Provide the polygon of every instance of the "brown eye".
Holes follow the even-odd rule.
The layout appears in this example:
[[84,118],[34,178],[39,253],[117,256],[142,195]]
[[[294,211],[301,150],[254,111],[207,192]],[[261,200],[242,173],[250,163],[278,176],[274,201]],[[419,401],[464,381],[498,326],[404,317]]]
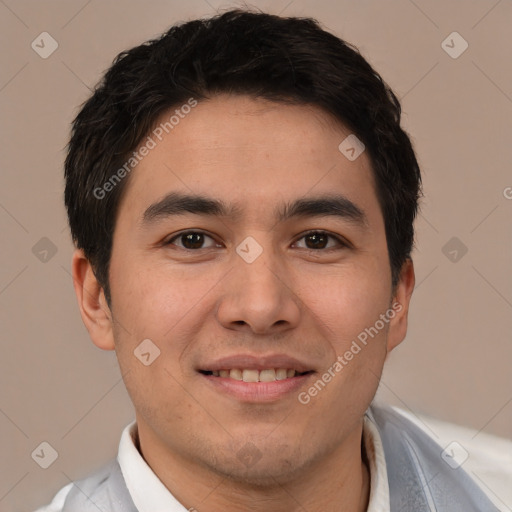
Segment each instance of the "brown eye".
[[343,248],[347,246],[347,244],[337,237],[321,231],[316,231],[307,233],[300,238],[294,245],[303,248],[313,250],[330,249],[339,248]]
[[[188,232],[182,233],[169,240],[168,245],[175,245],[184,249],[193,250],[198,249],[209,248],[217,246],[217,245],[213,238],[201,232],[190,231]],[[208,245],[204,245],[206,242]]]
[[204,242],[204,235],[200,233],[190,233],[181,235],[181,240],[184,247],[188,249],[194,249],[201,248]]
[[305,236],[306,246],[311,249],[320,249],[325,248],[328,242],[328,236],[322,233],[314,233]]

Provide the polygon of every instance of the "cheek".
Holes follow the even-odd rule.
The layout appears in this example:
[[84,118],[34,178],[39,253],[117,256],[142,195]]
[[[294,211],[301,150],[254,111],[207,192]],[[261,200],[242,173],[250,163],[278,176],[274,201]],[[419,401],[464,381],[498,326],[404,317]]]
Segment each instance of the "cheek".
[[124,324],[133,337],[137,339],[149,338],[166,345],[175,332],[181,330],[187,322],[182,321],[192,314],[197,314],[201,309],[197,307],[203,303],[206,292],[213,284],[211,279],[196,279],[191,275],[183,276],[171,270],[169,266],[160,262],[149,265],[135,261],[131,262],[125,260],[122,265],[116,265],[115,269],[111,274],[111,284],[113,303],[117,319]]
[[162,418],[171,423],[182,421],[191,405],[183,388],[185,377],[179,362],[187,347],[187,340],[194,336],[195,322],[191,322],[188,315],[192,307],[191,302],[196,294],[185,293],[152,272],[139,272],[130,275],[128,271],[122,285],[118,286],[113,296],[118,298],[114,312],[114,333],[117,357],[126,388],[138,413],[150,424]]
[[[314,285],[305,282],[301,294],[303,301],[316,319],[325,336],[330,339],[338,354],[362,332],[374,325],[381,315],[385,313],[389,307],[390,299],[390,280],[382,279],[381,269],[375,268],[370,272],[367,265],[363,270],[353,267],[345,270],[341,269],[326,276],[316,276]],[[378,331],[387,331],[381,327]]]
[[[389,323],[381,320],[381,315],[385,315],[390,306],[390,280],[383,279],[381,272],[385,271],[375,263],[360,268],[354,267],[334,274],[323,280],[323,286],[310,286],[303,291],[310,299],[304,301],[311,305],[312,311],[332,347],[332,354],[314,389],[306,390],[316,408],[331,408],[332,414],[337,418],[345,417],[347,407],[358,409],[352,413],[362,414],[373,398],[376,391],[386,355],[386,341]],[[331,407],[336,403],[340,407]]]
[[[112,265],[111,282],[114,320],[114,335],[118,360],[122,373],[126,374],[125,383],[132,400],[143,409],[158,400],[160,396],[173,396],[178,401],[184,392],[180,384],[190,375],[184,373],[191,370],[182,367],[181,361],[190,348],[191,340],[199,339],[199,331],[206,320],[205,316],[211,308],[211,296],[207,292],[216,284],[215,276],[202,276],[199,280],[192,275],[184,276],[170,270],[169,266],[164,263],[142,264],[143,262],[123,260],[123,264]],[[154,361],[147,365],[148,359]],[[149,352],[150,356],[143,356]]]
[[[329,414],[332,419],[325,427],[333,437],[337,436],[336,428],[348,419],[360,417],[370,404],[376,392],[386,356],[386,343],[390,317],[387,317],[388,322],[381,320],[381,315],[385,315],[389,310],[389,289],[367,274],[354,273],[350,276],[346,274],[338,279],[337,284],[334,276],[326,280],[323,294],[317,287],[310,287],[305,294],[309,292],[309,300],[304,301],[310,306],[312,315],[316,318],[318,329],[329,343],[329,356],[323,359],[326,363],[311,386],[300,397],[301,403],[315,411],[312,417],[316,418],[321,414]],[[312,419],[308,428],[315,429],[321,428]]]

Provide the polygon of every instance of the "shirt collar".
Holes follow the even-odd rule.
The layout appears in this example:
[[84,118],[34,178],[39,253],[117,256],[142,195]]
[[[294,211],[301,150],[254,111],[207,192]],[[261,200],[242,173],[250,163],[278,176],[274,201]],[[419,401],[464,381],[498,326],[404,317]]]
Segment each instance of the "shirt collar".
[[363,441],[370,467],[370,477],[371,481],[369,505],[366,512],[390,512],[390,504],[389,487],[386,462],[381,438],[370,408],[364,417],[363,432]]
[[118,461],[129,492],[136,508],[140,512],[187,512],[186,508],[178,502],[153,471],[140,454],[137,448],[137,427],[136,422],[132,422],[123,430],[120,442],[118,454]]
[[[137,448],[137,427],[136,422],[132,422],[123,431],[120,442],[118,456],[118,461],[129,492],[135,505],[139,512],[187,512],[186,508],[177,501],[172,494],[164,485],[141,456]],[[370,468],[370,496],[367,512],[390,512],[389,488],[385,458],[381,439],[370,409],[364,417],[363,430],[363,441]]]

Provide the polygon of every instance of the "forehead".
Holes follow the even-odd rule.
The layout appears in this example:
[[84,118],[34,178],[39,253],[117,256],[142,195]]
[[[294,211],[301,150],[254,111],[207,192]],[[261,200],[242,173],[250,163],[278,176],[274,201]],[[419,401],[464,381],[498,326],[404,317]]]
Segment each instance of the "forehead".
[[349,196],[353,202],[366,203],[376,201],[370,160],[365,152],[351,162],[340,150],[340,144],[351,135],[350,131],[321,109],[308,105],[290,105],[238,95],[221,95],[197,103],[194,107],[181,109],[179,105],[162,115],[143,143],[153,146],[140,160],[130,176],[123,202],[130,201],[132,213],[138,208],[138,215],[156,200],[173,191],[210,197],[237,205],[237,213],[251,210],[255,213],[272,200],[285,202],[312,194],[341,193]]

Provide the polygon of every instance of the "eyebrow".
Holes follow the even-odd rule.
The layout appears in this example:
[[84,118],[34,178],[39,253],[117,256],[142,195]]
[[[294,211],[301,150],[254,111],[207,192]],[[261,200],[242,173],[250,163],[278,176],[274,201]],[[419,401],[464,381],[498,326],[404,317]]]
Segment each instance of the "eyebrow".
[[364,226],[368,226],[368,220],[366,215],[363,210],[346,197],[340,194],[311,198],[299,199],[290,203],[286,203],[282,209],[278,211],[276,216],[280,222],[295,217],[309,217],[332,216],[338,217],[351,222],[357,225]]
[[234,205],[229,207],[222,201],[198,195],[184,194],[176,192],[171,192],[158,202],[154,203],[145,210],[142,218],[143,224],[148,224],[162,219],[167,217],[188,214],[186,213],[207,216],[217,216],[238,218],[241,213],[240,207]]
[[[242,207],[238,204],[227,205],[224,201],[199,195],[186,194],[175,192],[171,192],[162,199],[148,207],[145,211],[142,218],[142,224],[147,225],[169,217],[190,214],[208,216],[229,217],[236,221],[242,214]],[[275,216],[279,223],[295,217],[309,217],[332,216],[338,217],[360,226],[368,226],[368,219],[363,210],[343,195],[338,194],[299,199],[283,204],[275,210]]]

